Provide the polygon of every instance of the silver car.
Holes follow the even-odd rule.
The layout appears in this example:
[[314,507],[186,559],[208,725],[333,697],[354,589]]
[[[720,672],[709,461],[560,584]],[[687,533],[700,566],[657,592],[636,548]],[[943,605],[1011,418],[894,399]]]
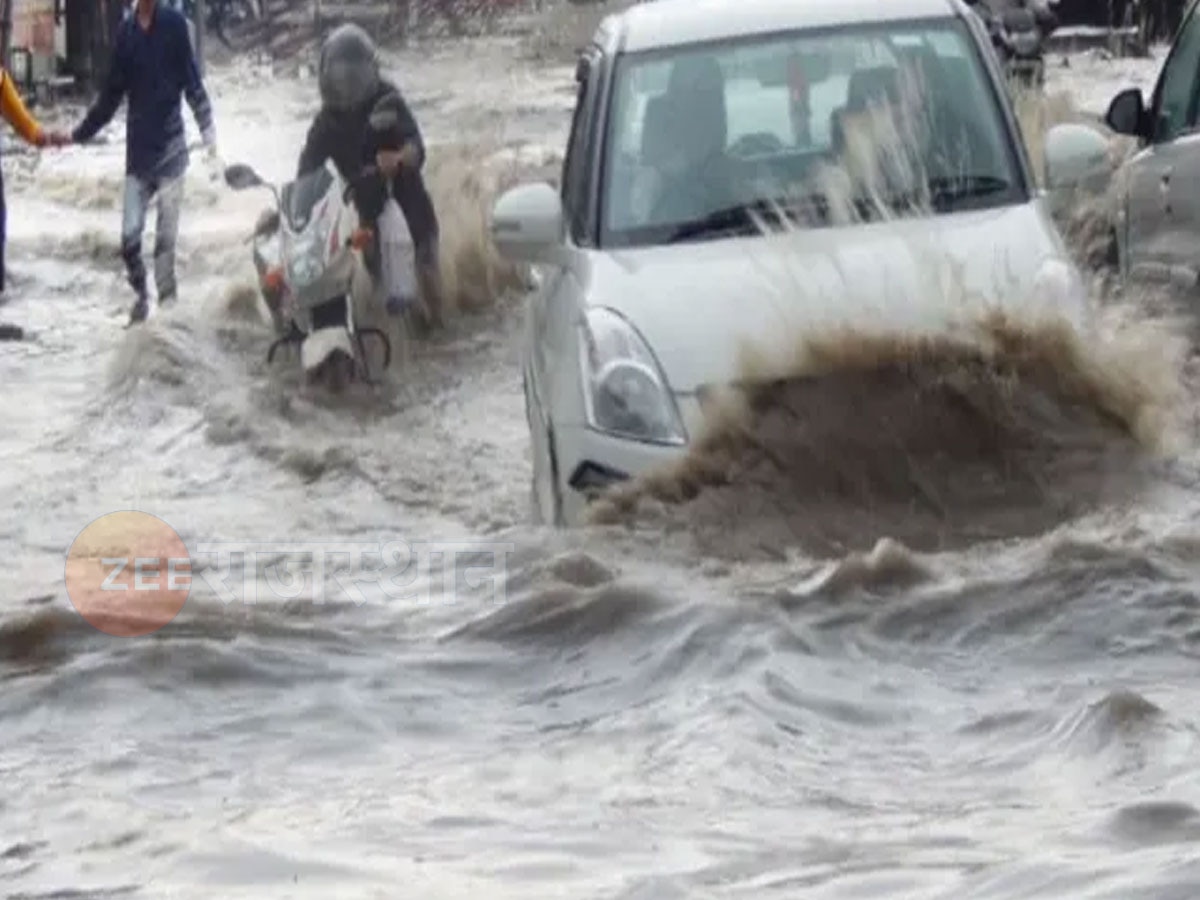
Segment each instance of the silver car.
[[1192,289],[1200,283],[1200,78],[1200,15],[1191,3],[1160,74],[1148,107],[1139,88],[1125,89],[1112,99],[1104,121],[1115,133],[1138,138],[1138,149],[1118,170],[1114,179],[1116,207],[1113,218],[1113,252],[1122,278]]
[[[521,364],[533,453],[536,508],[544,522],[574,524],[593,491],[680,458],[703,426],[708,397],[742,377],[741,352],[748,344],[768,355],[794,352],[797,341],[830,327],[879,333],[946,332],[967,317],[996,311],[1053,318],[1086,333],[1090,319],[1088,296],[1034,176],[997,60],[979,20],[957,0],[655,0],[605,20],[578,64],[578,94],[559,191],[545,183],[520,186],[500,197],[493,210],[490,235],[502,254],[540,270],[539,284],[529,301]],[[751,211],[769,215],[775,201],[853,156],[864,114],[893,95],[904,73],[923,73],[926,92],[914,107],[934,123],[913,146],[922,175],[884,201],[902,204],[915,184],[931,198],[932,212],[846,220],[828,214],[829,192],[798,193],[803,213],[789,234],[765,234],[752,223]],[[1107,144],[1099,132],[1068,125],[1050,130],[1044,149],[1049,184],[1064,192],[1104,155]],[[966,294],[939,293],[939,266],[961,278]]]

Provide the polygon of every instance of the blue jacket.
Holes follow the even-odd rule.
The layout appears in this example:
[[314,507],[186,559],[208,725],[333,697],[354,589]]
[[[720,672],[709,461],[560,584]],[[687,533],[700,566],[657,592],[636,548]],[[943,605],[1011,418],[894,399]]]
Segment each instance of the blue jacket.
[[146,179],[169,178],[183,174],[188,164],[187,139],[181,112],[180,95],[185,96],[206,143],[215,138],[212,109],[193,54],[187,23],[183,15],[159,0],[148,30],[143,30],[133,15],[119,24],[108,76],[102,91],[72,135],[76,141],[85,142],[110,122],[123,100],[127,98],[126,173]]

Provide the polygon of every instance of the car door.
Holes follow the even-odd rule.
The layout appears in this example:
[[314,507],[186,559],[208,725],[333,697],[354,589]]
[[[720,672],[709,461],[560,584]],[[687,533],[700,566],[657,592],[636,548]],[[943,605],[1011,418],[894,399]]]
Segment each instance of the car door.
[[[570,329],[564,328],[564,319],[574,304],[573,295],[577,288],[575,275],[566,268],[554,266],[544,272],[542,282],[532,299],[528,320],[530,349],[528,361],[530,393],[543,428],[548,428],[555,403],[554,390],[564,358],[573,359],[574,346],[563,346]],[[600,50],[593,45],[581,57],[576,70],[576,102],[561,175],[560,194],[566,226],[566,241],[573,245],[587,245],[589,237],[590,188],[592,171],[593,122],[597,98],[596,71]]]
[[1195,251],[1188,246],[1189,235],[1200,223],[1200,208],[1194,195],[1200,175],[1200,136],[1196,132],[1198,89],[1200,85],[1200,20],[1194,10],[1188,16],[1167,59],[1155,89],[1150,112],[1150,133],[1147,145],[1129,162],[1126,192],[1126,233],[1131,276],[1162,282],[1179,276],[1180,266],[1195,265]]
[[1178,137],[1172,142],[1165,169],[1160,178],[1165,194],[1161,243],[1163,250],[1164,277],[1173,284],[1185,288],[1191,288],[1200,283],[1200,183],[1200,133],[1192,122],[1187,133]]

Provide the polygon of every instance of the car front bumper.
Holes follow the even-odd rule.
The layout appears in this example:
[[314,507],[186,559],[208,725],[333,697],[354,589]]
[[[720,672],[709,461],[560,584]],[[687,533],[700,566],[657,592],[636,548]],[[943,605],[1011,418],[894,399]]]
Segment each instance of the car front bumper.
[[585,426],[559,426],[555,440],[564,518],[570,524],[578,524],[591,497],[613,486],[665,468],[685,457],[703,424],[703,413],[694,396],[677,394],[675,398],[680,411],[689,440],[685,445],[661,445],[626,439],[600,432]]

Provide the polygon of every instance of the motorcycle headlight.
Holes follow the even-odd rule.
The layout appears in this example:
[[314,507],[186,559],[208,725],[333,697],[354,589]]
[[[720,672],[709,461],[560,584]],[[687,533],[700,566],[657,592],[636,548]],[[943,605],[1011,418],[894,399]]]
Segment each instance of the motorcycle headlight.
[[1031,55],[1037,50],[1039,41],[1038,35],[1034,33],[1023,32],[1018,34],[1014,37],[1014,44],[1018,52],[1025,55]]
[[596,430],[620,437],[650,443],[679,446],[686,443],[686,435],[673,397],[648,346],[627,321],[611,310],[591,309],[579,329],[580,351],[586,417],[589,425]]
[[321,275],[320,241],[311,238],[305,242],[294,245],[291,249],[289,265],[289,278],[298,288],[310,284]]

